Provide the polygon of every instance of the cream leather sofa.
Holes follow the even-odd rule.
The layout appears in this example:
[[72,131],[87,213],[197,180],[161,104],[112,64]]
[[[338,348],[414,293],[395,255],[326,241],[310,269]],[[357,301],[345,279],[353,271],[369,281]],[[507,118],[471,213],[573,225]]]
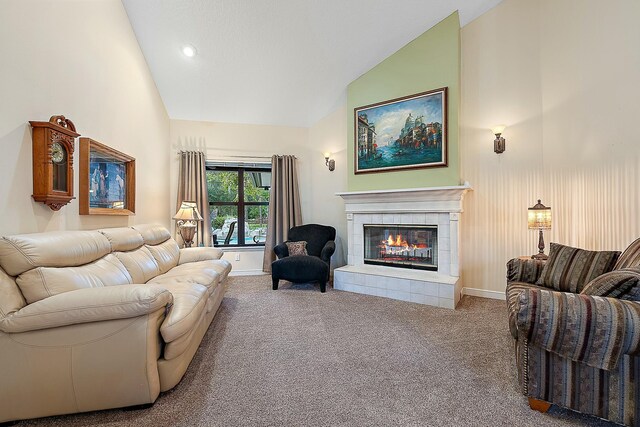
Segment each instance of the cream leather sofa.
[[224,281],[231,269],[230,263],[219,259],[223,253],[215,248],[198,248],[180,249],[167,230],[161,226],[146,225],[127,228],[114,228],[95,231],[65,231],[11,236],[0,239],[0,422],[153,403],[161,392],[171,389],[181,380],[220,304],[225,290]]

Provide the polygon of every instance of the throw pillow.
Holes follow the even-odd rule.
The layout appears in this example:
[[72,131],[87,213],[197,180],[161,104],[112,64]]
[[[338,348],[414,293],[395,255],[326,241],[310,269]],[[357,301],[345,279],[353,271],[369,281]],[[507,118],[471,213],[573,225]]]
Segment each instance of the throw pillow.
[[640,266],[640,239],[637,239],[627,247],[619,258],[613,270],[619,270],[617,269],[636,267]]
[[286,243],[288,250],[290,256],[301,255],[308,255],[306,248],[307,242],[305,241],[297,241],[293,242],[286,242]]
[[609,297],[627,300],[638,301],[640,297],[640,269],[637,268],[633,269],[629,269],[615,270],[604,274],[595,278],[586,285],[580,294],[594,296]]
[[536,284],[564,292],[568,292],[579,293],[584,287],[588,283],[595,278],[612,270],[620,254],[620,251],[590,251],[554,243],[551,243],[549,257]]

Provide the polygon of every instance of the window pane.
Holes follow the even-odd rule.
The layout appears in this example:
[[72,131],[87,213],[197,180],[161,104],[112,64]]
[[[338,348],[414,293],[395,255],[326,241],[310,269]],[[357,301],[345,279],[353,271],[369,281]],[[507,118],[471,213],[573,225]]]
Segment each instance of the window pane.
[[210,202],[238,202],[238,171],[207,171],[208,198]]
[[271,172],[252,172],[246,171],[244,175],[244,199],[248,202],[267,202],[269,199],[269,189],[271,181]]
[[254,244],[259,243],[264,244],[266,240],[267,225],[268,209],[268,205],[263,205],[259,206],[246,206],[245,209],[246,214],[245,217],[245,244]]
[[238,245],[237,236],[238,229],[237,224],[237,206],[210,206],[211,215],[212,233],[216,238],[214,241],[221,245],[225,244]]

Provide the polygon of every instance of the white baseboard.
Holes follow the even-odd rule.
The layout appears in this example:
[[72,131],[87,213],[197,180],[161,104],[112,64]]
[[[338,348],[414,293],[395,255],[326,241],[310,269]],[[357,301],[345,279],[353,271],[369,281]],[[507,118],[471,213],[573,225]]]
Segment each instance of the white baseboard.
[[462,295],[466,295],[485,298],[502,300],[506,300],[505,291],[496,291],[474,288],[464,287],[462,290]]
[[232,270],[229,274],[229,276],[253,276],[264,275],[269,274],[258,269],[254,269],[256,270]]

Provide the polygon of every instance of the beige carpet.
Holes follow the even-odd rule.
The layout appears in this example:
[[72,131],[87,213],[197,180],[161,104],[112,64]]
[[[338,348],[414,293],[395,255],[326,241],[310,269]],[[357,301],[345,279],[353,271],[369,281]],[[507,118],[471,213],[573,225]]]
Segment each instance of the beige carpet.
[[511,339],[506,322],[506,305],[501,301],[464,297],[456,311],[327,289],[327,294],[321,294],[317,286],[281,283],[279,291],[272,291],[269,276],[230,278],[228,292],[214,321],[182,382],[170,392],[162,394],[152,408],[135,411],[114,410],[28,421],[19,425],[82,426],[511,426],[608,426],[613,424],[556,408],[546,415],[531,411],[517,388]]

